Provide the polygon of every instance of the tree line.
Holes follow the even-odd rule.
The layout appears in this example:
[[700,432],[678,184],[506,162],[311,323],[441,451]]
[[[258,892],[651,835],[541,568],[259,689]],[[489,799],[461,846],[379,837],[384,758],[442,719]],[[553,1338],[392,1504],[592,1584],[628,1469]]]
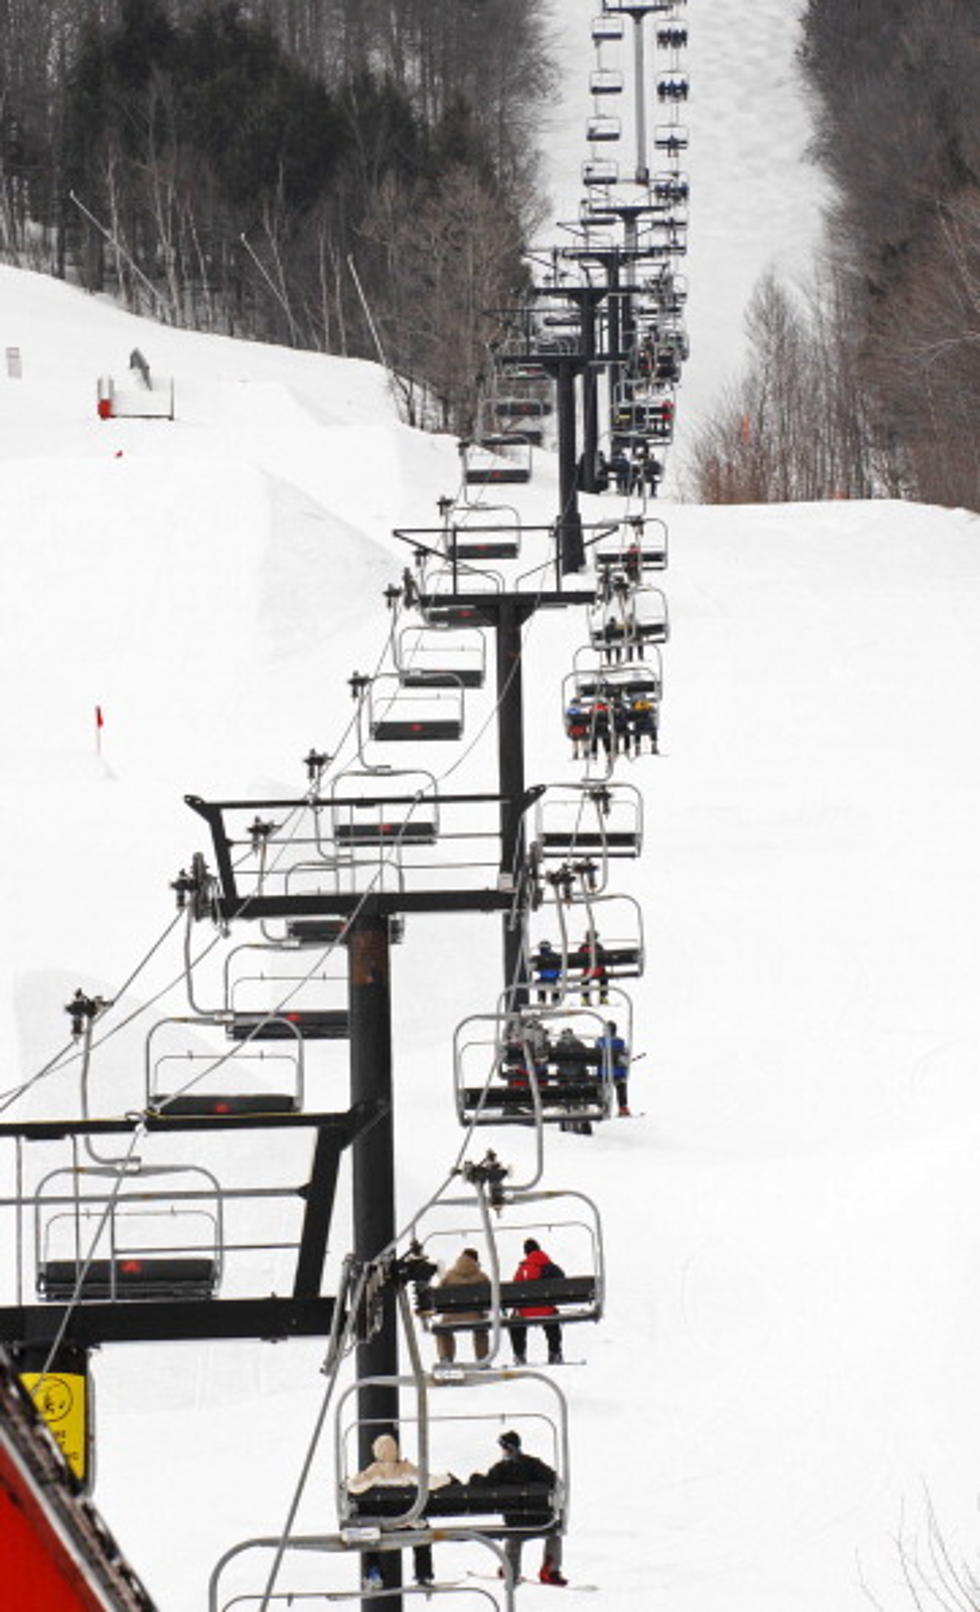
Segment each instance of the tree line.
[[693,481],[700,496],[754,501],[803,497],[896,495],[980,509],[980,457],[976,449],[980,414],[980,101],[980,6],[970,0],[810,0],[804,13],[800,63],[813,100],[816,127],[813,154],[834,183],[822,264],[806,299],[768,280],[758,290],[750,312],[750,360],[746,373],[715,410],[693,444]]
[[473,421],[476,382],[498,328],[491,312],[511,302],[523,282],[522,249],[537,220],[532,130],[553,82],[542,0],[89,0],[0,0],[0,256],[119,294],[129,305],[178,324],[358,356],[382,356],[399,376],[410,409],[434,409],[439,423],[467,429]]

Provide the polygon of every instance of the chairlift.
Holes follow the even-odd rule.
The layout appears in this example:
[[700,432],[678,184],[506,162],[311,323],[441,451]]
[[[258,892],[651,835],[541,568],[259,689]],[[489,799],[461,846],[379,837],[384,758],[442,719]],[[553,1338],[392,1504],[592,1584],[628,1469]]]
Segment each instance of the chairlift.
[[630,578],[637,579],[646,571],[659,571],[666,568],[668,557],[668,527],[661,517],[638,516],[628,518],[609,536],[602,537],[591,550],[595,566],[601,575],[611,571],[622,571]]
[[591,143],[610,143],[620,140],[622,132],[622,123],[619,117],[602,114],[596,114],[587,118],[586,129],[586,139]]
[[589,646],[576,653],[574,671],[563,680],[563,696],[589,701],[613,698],[617,695],[645,698],[659,704],[663,696],[663,673],[661,652],[658,646],[652,646],[648,659],[611,665],[590,658],[596,653]]
[[549,399],[533,395],[522,396],[515,395],[494,399],[493,410],[499,419],[535,419],[542,418],[552,412],[552,404]]
[[338,774],[332,783],[330,799],[331,829],[335,845],[384,848],[436,844],[439,832],[439,807],[435,776],[422,769],[349,770]]
[[[553,1315],[522,1317],[519,1324],[541,1325],[546,1318],[562,1324],[601,1319],[606,1281],[599,1210],[591,1199],[576,1190],[528,1190],[504,1192],[491,1224],[476,1213],[473,1199],[447,1198],[428,1208],[412,1229],[423,1259],[445,1271],[464,1248],[488,1246],[480,1262],[490,1278],[485,1285],[429,1280],[414,1287],[413,1307],[425,1330],[437,1338],[468,1331],[475,1335],[506,1331],[514,1309],[541,1306],[552,1307]],[[518,1282],[508,1275],[521,1264],[524,1241],[531,1236],[564,1274]],[[484,1312],[474,1323],[473,1312]],[[500,1273],[494,1286],[493,1271]]]
[[535,804],[532,838],[544,858],[567,860],[585,856],[606,858],[639,857],[643,841],[643,797],[638,789],[630,784],[609,781],[602,784],[569,784],[549,785]]
[[[421,1394],[416,1377],[380,1377],[354,1380],[338,1399],[335,1417],[335,1461],[338,1523],[352,1544],[364,1542],[367,1528],[374,1528],[374,1540],[417,1542],[416,1530],[436,1521],[440,1539],[483,1537],[500,1540],[516,1534],[524,1538],[563,1532],[569,1469],[567,1403],[559,1386],[543,1373],[515,1370],[503,1374],[458,1369],[451,1379],[455,1392],[444,1409],[432,1393]],[[399,1444],[401,1457],[417,1462],[425,1494],[416,1483],[374,1485],[361,1494],[351,1493],[351,1481],[359,1471],[358,1448],[366,1436],[391,1433],[391,1418],[357,1418],[352,1402],[369,1385],[404,1390],[399,1418]],[[500,1457],[498,1439],[504,1429],[516,1431],[530,1453],[534,1453],[555,1471],[554,1483],[499,1486],[459,1480],[451,1474],[494,1465]],[[417,1396],[415,1413],[406,1408],[410,1392]],[[457,1395],[465,1389],[462,1405]]]
[[441,741],[458,740],[462,737],[464,725],[464,697],[462,685],[452,688],[426,686],[403,688],[398,673],[381,675],[371,680],[368,689],[368,730],[371,738],[378,741]]
[[668,73],[660,77],[656,83],[656,91],[658,99],[662,102],[674,102],[687,101],[689,97],[690,83],[688,75],[681,73]]
[[688,31],[686,27],[672,22],[657,26],[656,35],[656,41],[658,48],[666,50],[678,50],[688,47]]
[[676,154],[688,149],[689,143],[689,131],[687,126],[674,123],[655,125],[654,134],[654,145],[657,150],[665,151],[669,154]]
[[483,632],[473,626],[468,629],[411,625],[401,630],[395,645],[395,662],[402,687],[412,689],[456,688],[477,689],[484,687],[487,660],[486,641]]
[[689,199],[690,186],[687,174],[679,172],[675,173],[668,172],[656,172],[651,179],[651,189],[656,201],[664,203],[686,203]]
[[566,993],[580,994],[586,1007],[597,994],[605,1006],[607,982],[642,976],[646,965],[641,905],[631,896],[591,890],[588,873],[577,878],[567,897],[564,891],[570,889],[559,880],[554,883],[564,944],[555,943],[555,912],[552,904],[543,904],[532,917],[528,941],[528,953],[532,970],[539,968],[541,939],[548,939],[562,967],[561,983]]
[[[225,1029],[228,1037],[234,1041],[277,1041],[338,1040],[350,1037],[347,1001],[347,960],[344,951],[329,952],[321,967],[291,972],[282,967],[283,953],[280,945],[266,941],[244,943],[230,949],[223,964]],[[241,999],[244,994],[249,999],[247,1008],[243,1008]]]
[[[152,1026],[145,1040],[145,1101],[147,1109],[173,1117],[205,1115],[281,1114],[301,1111],[303,1101],[304,1057],[302,1036],[294,1035],[291,1047],[271,1052],[263,1047],[236,1052],[234,1057],[206,1046],[205,1031],[225,1027],[217,1018],[201,1015],[163,1019]],[[233,1076],[234,1090],[228,1090],[228,1075]]]
[[457,1113],[462,1125],[533,1125],[573,1121],[582,1123],[607,1119],[612,1107],[612,1075],[609,1055],[595,1044],[603,1034],[604,1017],[587,1006],[472,1015],[458,1026],[454,1038],[454,1070]]
[[591,26],[591,36],[594,44],[599,45],[603,43],[616,42],[622,40],[624,36],[624,24],[621,17],[608,14],[604,14],[593,18]]
[[532,448],[526,438],[510,437],[505,447],[498,436],[496,445],[488,448],[481,443],[467,443],[464,452],[464,480],[467,485],[516,485],[528,483],[531,479],[532,461]]
[[587,186],[605,186],[617,183],[619,179],[619,163],[613,159],[590,158],[585,160],[582,165],[582,182]]
[[646,644],[663,644],[669,637],[669,617],[666,597],[660,588],[635,586],[624,573],[606,572],[606,580],[609,585],[608,597],[599,599],[590,609],[589,618],[590,642],[608,661],[642,659]]
[[42,1301],[61,1303],[144,1301],[178,1302],[214,1298],[221,1280],[223,1249],[223,1205],[221,1188],[211,1171],[192,1165],[127,1170],[122,1186],[118,1167],[87,1165],[81,1168],[60,1167],[48,1173],[38,1185],[34,1207],[37,1294]]
[[624,75],[620,70],[597,68],[590,72],[589,79],[589,92],[595,97],[599,97],[622,93],[624,86]]
[[[484,561],[517,559],[520,551],[520,530],[491,524],[476,526],[450,524],[445,533],[446,552],[450,560]],[[514,435],[508,434],[481,439],[481,446],[511,444],[524,440]]]

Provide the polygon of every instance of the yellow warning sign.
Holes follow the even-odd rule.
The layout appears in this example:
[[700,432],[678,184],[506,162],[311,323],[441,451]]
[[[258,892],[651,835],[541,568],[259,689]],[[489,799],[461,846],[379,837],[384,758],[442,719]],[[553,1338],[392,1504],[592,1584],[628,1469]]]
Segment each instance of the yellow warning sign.
[[83,1482],[86,1477],[88,1433],[87,1422],[87,1383],[84,1375],[67,1373],[21,1373],[21,1380],[34,1402],[37,1409],[59,1446],[72,1472]]

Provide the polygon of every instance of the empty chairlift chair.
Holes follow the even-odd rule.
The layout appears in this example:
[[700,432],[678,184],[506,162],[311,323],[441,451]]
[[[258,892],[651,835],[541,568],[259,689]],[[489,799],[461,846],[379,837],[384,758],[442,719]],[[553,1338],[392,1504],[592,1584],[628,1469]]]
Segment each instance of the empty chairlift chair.
[[345,1040],[350,1034],[347,1000],[347,962],[345,951],[329,949],[320,968],[303,967],[302,961],[288,966],[291,957],[275,944],[254,942],[233,947],[224,961],[224,1007],[227,1035],[231,1040],[251,1043],[271,1041],[281,1042]]
[[[485,561],[513,560],[520,556],[521,524],[516,520],[511,523],[495,523],[491,521],[460,524],[452,522],[447,525],[444,538],[447,556],[450,560]],[[498,435],[491,438],[483,437],[483,446],[490,442],[502,445],[506,443],[513,444],[521,440],[516,435]]]
[[582,183],[588,187],[597,186],[606,186],[617,183],[619,178],[619,163],[612,159],[589,158],[582,163]]
[[196,1166],[153,1167],[135,1171],[120,1169],[88,1166],[83,1169],[65,1168],[52,1171],[40,1182],[35,1202],[36,1284],[40,1299],[51,1302],[189,1301],[214,1298],[220,1281],[223,1249],[222,1189],[211,1172]]
[[399,679],[404,689],[478,689],[483,687],[486,675],[486,640],[479,628],[459,629],[424,626],[408,626],[402,630],[397,640],[395,656]]
[[338,774],[331,788],[330,813],[333,840],[337,846],[363,848],[386,848],[436,844],[439,832],[439,810],[435,777],[422,769],[379,769],[369,771],[348,771]]
[[540,847],[541,856],[549,860],[585,857],[612,858],[632,858],[640,855],[643,841],[643,797],[635,785],[609,782],[601,785],[549,785],[534,807],[532,841]]
[[464,448],[464,480],[467,485],[520,485],[530,482],[532,467],[532,448],[529,441],[515,433],[498,434],[491,438],[486,438],[479,443],[467,443]]
[[612,115],[596,113],[588,118],[586,126],[586,138],[591,144],[619,142],[622,132],[621,118]]
[[303,1039],[294,1025],[289,1031],[289,1044],[273,1050],[264,1046],[244,1047],[230,1058],[225,1044],[208,1045],[208,1036],[227,1035],[227,1021],[217,1017],[189,1016],[158,1021],[147,1034],[145,1046],[145,1102],[149,1110],[172,1117],[207,1115],[279,1114],[297,1112],[302,1108],[304,1081]]
[[455,688],[433,687],[403,687],[397,674],[383,674],[371,681],[368,693],[368,729],[371,739],[383,742],[439,741],[460,740],[464,726],[464,697],[462,685]]

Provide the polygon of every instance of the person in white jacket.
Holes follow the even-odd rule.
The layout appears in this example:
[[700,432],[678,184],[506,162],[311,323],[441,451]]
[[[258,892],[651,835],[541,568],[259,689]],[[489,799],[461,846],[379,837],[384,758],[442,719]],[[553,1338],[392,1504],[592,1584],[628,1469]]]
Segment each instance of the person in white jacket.
[[[397,1487],[418,1487],[419,1469],[411,1462],[402,1458],[397,1441],[391,1434],[381,1434],[372,1443],[372,1452],[375,1458],[365,1469],[348,1479],[346,1486],[349,1494],[360,1497],[366,1495],[373,1489]],[[419,1584],[431,1584],[434,1578],[431,1545],[418,1545],[413,1548],[415,1581]],[[365,1588],[380,1588],[383,1583],[381,1552],[367,1551],[363,1553],[362,1582]],[[452,1481],[450,1474],[429,1474],[428,1489],[432,1491]]]

